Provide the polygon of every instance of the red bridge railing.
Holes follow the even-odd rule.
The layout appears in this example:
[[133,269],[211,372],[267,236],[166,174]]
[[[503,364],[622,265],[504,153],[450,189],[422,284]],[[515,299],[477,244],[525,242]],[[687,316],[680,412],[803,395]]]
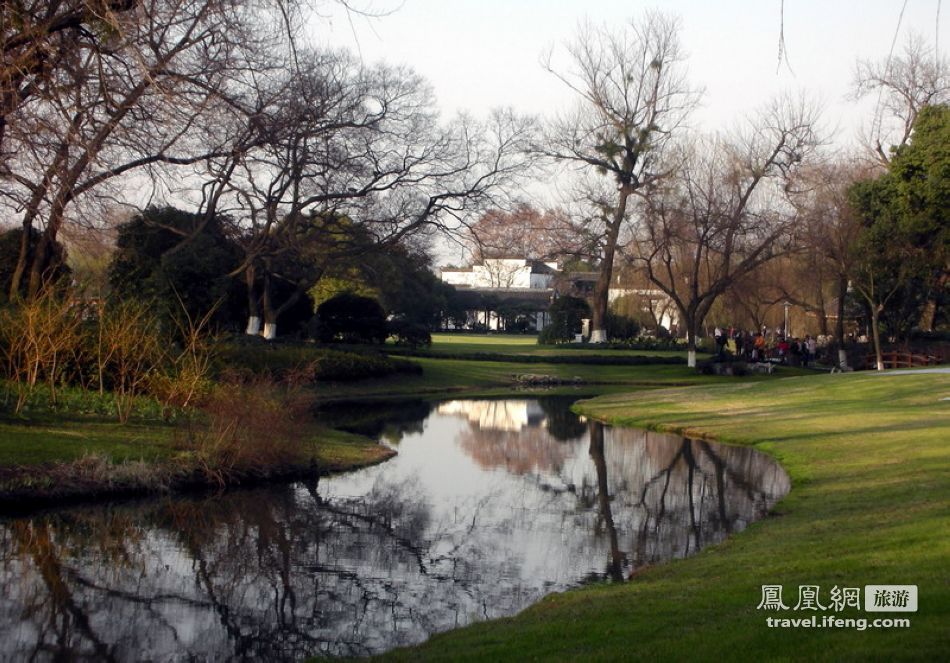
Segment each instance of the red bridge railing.
[[[906,352],[891,351],[882,353],[882,360],[885,368],[910,368],[937,365],[941,363],[941,358],[933,355],[921,354]],[[871,369],[876,368],[876,358],[874,354],[867,354],[865,360],[865,364],[866,368]]]

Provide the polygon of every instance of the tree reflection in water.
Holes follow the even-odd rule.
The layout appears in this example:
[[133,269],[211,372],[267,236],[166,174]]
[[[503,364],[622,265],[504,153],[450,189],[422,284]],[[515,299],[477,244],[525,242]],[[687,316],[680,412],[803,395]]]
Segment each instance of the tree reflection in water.
[[[418,641],[439,630],[516,612],[546,594],[592,578],[622,579],[639,566],[692,553],[761,517],[788,488],[788,478],[773,461],[751,450],[604,426],[574,417],[563,401],[463,401],[416,409],[425,422],[400,417],[399,457],[383,465],[309,485],[285,485],[206,498],[176,499],[73,509],[0,523],[0,656],[3,660],[293,659],[310,654],[363,655]],[[381,437],[392,439],[394,427],[381,427]]]

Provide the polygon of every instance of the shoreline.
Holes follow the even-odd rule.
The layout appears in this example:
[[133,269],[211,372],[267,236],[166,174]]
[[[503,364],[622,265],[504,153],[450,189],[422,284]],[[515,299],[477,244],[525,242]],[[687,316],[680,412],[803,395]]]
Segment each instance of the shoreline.
[[[379,657],[388,660],[442,660],[460,656],[475,660],[615,660],[631,655],[644,660],[690,660],[700,650],[704,659],[772,659],[779,652],[793,652],[792,660],[865,660],[877,658],[933,660],[946,650],[945,619],[950,612],[946,567],[936,562],[950,555],[950,540],[941,499],[950,485],[942,470],[950,460],[945,440],[950,426],[950,412],[942,398],[950,386],[947,375],[921,375],[890,383],[874,374],[792,378],[763,384],[742,383],[705,388],[675,388],[602,396],[575,406],[575,411],[614,425],[642,428],[755,448],[777,460],[793,482],[791,490],[764,518],[737,534],[690,557],[642,569],[631,583],[594,585],[548,596],[516,616],[479,623],[433,636],[421,645],[393,650]],[[784,586],[789,609],[779,617],[802,617],[794,608],[800,586],[820,586],[820,601],[827,605],[833,586],[862,586],[877,583],[917,584],[922,600],[909,629],[824,628],[808,630],[771,628],[758,606],[764,584]],[[851,609],[839,616],[874,618]]]
[[129,461],[113,463],[103,457],[93,456],[69,462],[8,466],[0,466],[0,517],[24,517],[39,511],[67,507],[77,504],[90,504],[131,499],[145,499],[165,496],[217,492],[283,482],[309,480],[368,467],[385,462],[397,454],[395,450],[375,442],[330,443],[330,452],[338,451],[344,443],[348,453],[356,452],[357,456],[345,460],[328,455],[322,458],[319,446],[316,453],[301,462],[254,469],[234,470],[220,477],[213,477],[200,470],[196,463],[177,461]]

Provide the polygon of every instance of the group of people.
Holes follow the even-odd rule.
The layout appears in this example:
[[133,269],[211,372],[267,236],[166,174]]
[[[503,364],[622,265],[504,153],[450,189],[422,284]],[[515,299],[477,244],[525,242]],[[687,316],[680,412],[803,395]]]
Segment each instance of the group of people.
[[734,357],[750,362],[778,362],[783,364],[807,366],[815,362],[818,349],[817,339],[807,334],[804,339],[793,337],[789,338],[780,332],[770,335],[765,327],[760,331],[744,331],[732,327],[722,328],[717,326],[713,332],[718,356],[721,360],[727,353]]

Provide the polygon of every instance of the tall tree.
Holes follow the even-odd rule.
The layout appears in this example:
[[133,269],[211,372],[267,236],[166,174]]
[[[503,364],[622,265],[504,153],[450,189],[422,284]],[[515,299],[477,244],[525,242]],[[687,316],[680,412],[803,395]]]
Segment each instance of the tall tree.
[[881,320],[895,301],[926,300],[928,296],[914,296],[921,289],[935,291],[931,298],[946,301],[950,252],[950,224],[947,217],[950,199],[950,105],[924,107],[918,115],[908,144],[898,150],[889,165],[888,172],[876,179],[856,183],[850,190],[851,203],[861,219],[862,228],[853,248],[852,284],[865,300],[870,314],[877,369],[883,370],[880,334]]
[[698,100],[698,94],[686,81],[678,35],[679,21],[659,13],[646,13],[641,19],[632,21],[620,29],[584,27],[566,48],[569,64],[562,68],[549,56],[544,65],[577,95],[580,102],[575,112],[552,122],[541,152],[563,163],[574,164],[609,179],[611,188],[600,187],[602,195],[597,196],[603,236],[600,274],[593,293],[591,342],[606,342],[605,323],[614,260],[622,227],[628,215],[628,201],[634,193],[661,180],[669,172],[659,164],[666,147]]
[[[226,227],[222,219],[217,218],[207,225],[200,216],[170,207],[160,208],[151,207],[117,227],[117,239],[108,274],[112,294],[118,297],[145,300],[157,308],[160,315],[170,318],[180,317],[183,312],[197,320],[213,313],[214,323],[221,325],[231,325],[240,320],[243,307],[243,294],[238,284],[226,275],[240,262],[240,249],[224,232]],[[169,249],[178,244],[183,236],[191,234],[197,225],[203,225],[203,229],[185,250],[170,253]]]
[[[50,266],[50,249],[74,206],[119,177],[136,170],[167,164],[189,164],[214,151],[221,140],[205,131],[208,120],[220,110],[229,87],[260,63],[260,54],[274,47],[275,39],[264,18],[276,19],[275,6],[241,0],[142,0],[129,5],[101,1],[70,4],[84,7],[94,25],[82,24],[75,29],[94,34],[56,52],[56,66],[32,77],[27,92],[17,92],[4,119],[4,203],[20,211],[24,231],[37,226],[43,234],[33,255],[23,248],[11,286],[12,293],[25,278],[30,294],[38,291]],[[273,0],[285,10],[291,4]]]
[[[231,207],[225,206],[234,218],[247,256],[237,274],[244,274],[250,292],[248,333],[256,334],[263,316],[265,338],[274,337],[283,302],[276,302],[268,288],[275,278],[286,278],[275,270],[281,256],[319,252],[321,245],[341,246],[338,237],[322,237],[312,220],[345,217],[360,228],[359,236],[378,244],[393,243],[432,226],[455,229],[466,219],[501,201],[495,199],[518,177],[527,159],[525,146],[531,132],[531,123],[510,113],[495,113],[488,122],[478,123],[463,117],[446,125],[439,121],[428,85],[408,69],[382,66],[367,67],[343,52],[299,53],[299,67],[279,89],[266,113],[253,118],[264,126],[262,141],[214,162],[210,183],[223,182]],[[318,268],[293,276],[295,294],[306,292],[323,274]]]
[[739,137],[728,140],[716,137],[695,141],[684,156],[675,177],[651,187],[643,205],[643,221],[637,237],[638,258],[651,282],[668,295],[676,304],[687,335],[690,367],[696,364],[696,339],[702,324],[714,303],[733,283],[766,262],[791,250],[796,216],[785,195],[790,177],[817,145],[814,111],[803,101],[776,100]]
[[839,364],[843,369],[847,364],[847,355],[844,350],[846,306],[856,255],[854,247],[861,232],[861,220],[851,204],[849,189],[855,182],[870,178],[880,167],[853,160],[833,160],[828,162],[810,165],[799,173],[794,184],[792,199],[800,218],[798,238],[804,259],[802,263],[805,273],[801,275],[801,281],[809,283],[813,289],[823,290],[822,277],[828,280],[836,304],[834,336],[839,346]]

